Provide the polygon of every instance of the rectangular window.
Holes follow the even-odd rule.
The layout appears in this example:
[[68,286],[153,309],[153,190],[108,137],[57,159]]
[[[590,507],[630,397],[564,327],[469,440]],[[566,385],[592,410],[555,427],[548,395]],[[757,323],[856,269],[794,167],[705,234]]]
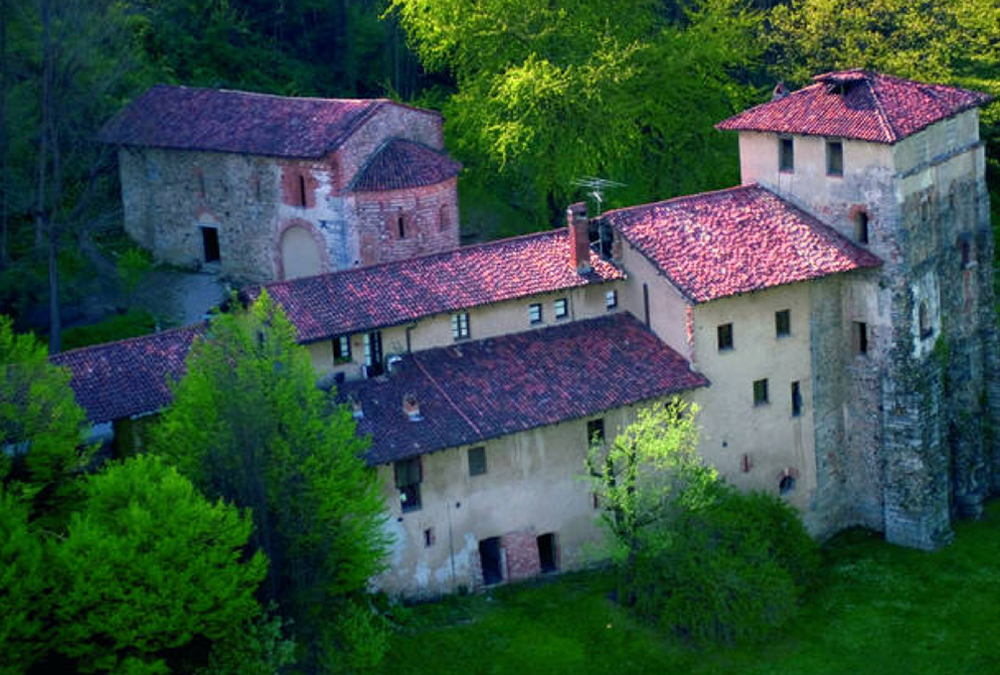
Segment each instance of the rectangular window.
[[779,138],[779,171],[789,173],[794,171],[793,138]]
[[382,345],[380,331],[375,331],[364,334],[364,354],[367,376],[372,377],[382,374],[383,370],[382,361]]
[[451,321],[453,337],[456,340],[466,339],[470,337],[469,316],[468,312],[460,312],[452,315]]
[[554,317],[557,319],[562,319],[568,317],[568,300],[565,298],[561,298],[554,301]]
[[797,381],[791,383],[791,415],[794,417],[799,417],[802,413],[802,399],[800,389],[800,383]]
[[350,335],[342,335],[333,339],[333,349],[334,363],[337,364],[346,363],[351,361],[351,356]]
[[617,307],[617,290],[610,290],[606,292],[605,300],[606,304],[606,309],[610,310]]
[[531,324],[537,324],[542,323],[543,318],[542,311],[542,305],[539,303],[529,304],[529,319]]
[[419,456],[408,460],[397,461],[394,465],[396,487],[399,491],[401,509],[403,513],[419,510],[421,506],[420,495],[420,484],[422,480],[422,469]]
[[827,175],[832,176],[843,176],[843,146],[841,141],[827,141],[826,146],[826,165]]
[[599,419],[593,420],[587,422],[587,437],[588,445],[601,444],[604,442],[604,422],[603,417]]
[[852,322],[852,332],[853,350],[855,355],[863,355],[867,354],[868,348],[868,343],[867,324],[864,322]]
[[775,313],[775,323],[776,337],[786,337],[791,334],[790,315],[790,310],[780,310]]
[[482,475],[487,473],[487,463],[485,451],[485,447],[480,446],[468,449],[469,476],[473,476]]
[[753,395],[754,405],[757,406],[764,405],[769,403],[768,392],[768,379],[762,379],[753,382]]
[[733,341],[733,323],[728,323],[717,326],[717,336],[718,350],[721,351],[731,350],[734,346]]

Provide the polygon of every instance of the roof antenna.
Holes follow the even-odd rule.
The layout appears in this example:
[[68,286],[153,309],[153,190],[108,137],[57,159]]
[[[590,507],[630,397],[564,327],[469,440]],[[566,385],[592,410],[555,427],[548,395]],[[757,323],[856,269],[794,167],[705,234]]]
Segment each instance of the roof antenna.
[[625,187],[624,183],[602,178],[589,176],[586,176],[572,179],[571,183],[576,186],[586,188],[595,201],[597,205],[595,217],[600,216],[602,212],[602,208],[604,200],[604,191],[611,189]]

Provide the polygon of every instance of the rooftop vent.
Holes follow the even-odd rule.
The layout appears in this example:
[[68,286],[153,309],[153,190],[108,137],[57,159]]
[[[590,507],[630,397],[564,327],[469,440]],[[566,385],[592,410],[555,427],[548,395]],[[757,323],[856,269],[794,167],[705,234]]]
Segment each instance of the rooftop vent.
[[411,393],[405,395],[403,398],[403,411],[411,423],[412,422],[418,422],[424,420],[420,412],[420,408],[418,400],[415,394]]
[[359,399],[353,393],[347,398],[352,411],[352,417],[357,420],[363,419],[364,417],[363,407]]

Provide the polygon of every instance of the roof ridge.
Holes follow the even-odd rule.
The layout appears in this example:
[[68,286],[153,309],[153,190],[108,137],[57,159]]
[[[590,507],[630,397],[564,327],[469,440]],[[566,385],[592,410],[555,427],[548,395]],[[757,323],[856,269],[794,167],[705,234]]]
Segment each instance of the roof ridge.
[[181,89],[195,91],[212,92],[234,94],[258,97],[278,98],[279,99],[301,101],[358,103],[379,103],[392,100],[383,97],[371,98],[337,98],[317,96],[298,96],[240,89],[232,89],[225,87],[209,87],[194,85],[184,85],[164,83],[156,83],[148,89]]
[[875,85],[873,77],[865,77],[865,83],[869,90],[871,96],[876,107],[877,116],[880,125],[885,133],[889,142],[894,143],[900,140],[902,136],[889,117],[880,99],[880,97]]
[[62,356],[76,354],[85,351],[100,348],[108,348],[162,336],[172,333],[179,333],[183,331],[197,332],[199,328],[204,328],[204,323],[201,322],[167,329],[121,339],[87,345],[56,353],[49,356],[50,360]]
[[757,181],[749,183],[743,184],[687,195],[681,195],[662,200],[609,210],[604,212],[599,218],[611,214],[622,213],[639,209],[677,203],[698,198],[751,189],[757,187],[762,187]]
[[484,435],[482,430],[466,415],[462,411],[452,399],[447,392],[428,371],[423,365],[417,357],[417,353],[412,353],[412,359],[426,379],[437,389],[452,408],[476,433],[481,439]]

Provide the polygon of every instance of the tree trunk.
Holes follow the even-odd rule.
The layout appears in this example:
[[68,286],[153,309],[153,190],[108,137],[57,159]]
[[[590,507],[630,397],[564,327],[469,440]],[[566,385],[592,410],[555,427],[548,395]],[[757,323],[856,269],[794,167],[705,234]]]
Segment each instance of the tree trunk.
[[49,340],[49,354],[57,354],[61,349],[61,316],[59,306],[58,283],[58,228],[51,220],[48,224],[48,261],[50,329]]
[[7,129],[7,117],[6,106],[8,81],[7,41],[8,0],[0,0],[0,271],[6,268],[9,261],[8,239],[10,190],[9,179],[9,145]]
[[53,63],[51,41],[51,17],[49,0],[41,0],[40,11],[42,34],[43,63],[41,89],[40,114],[40,128],[37,182],[37,207],[35,223],[35,248],[41,250],[45,233],[47,201],[46,196],[48,162],[49,124],[51,88],[53,76]]

